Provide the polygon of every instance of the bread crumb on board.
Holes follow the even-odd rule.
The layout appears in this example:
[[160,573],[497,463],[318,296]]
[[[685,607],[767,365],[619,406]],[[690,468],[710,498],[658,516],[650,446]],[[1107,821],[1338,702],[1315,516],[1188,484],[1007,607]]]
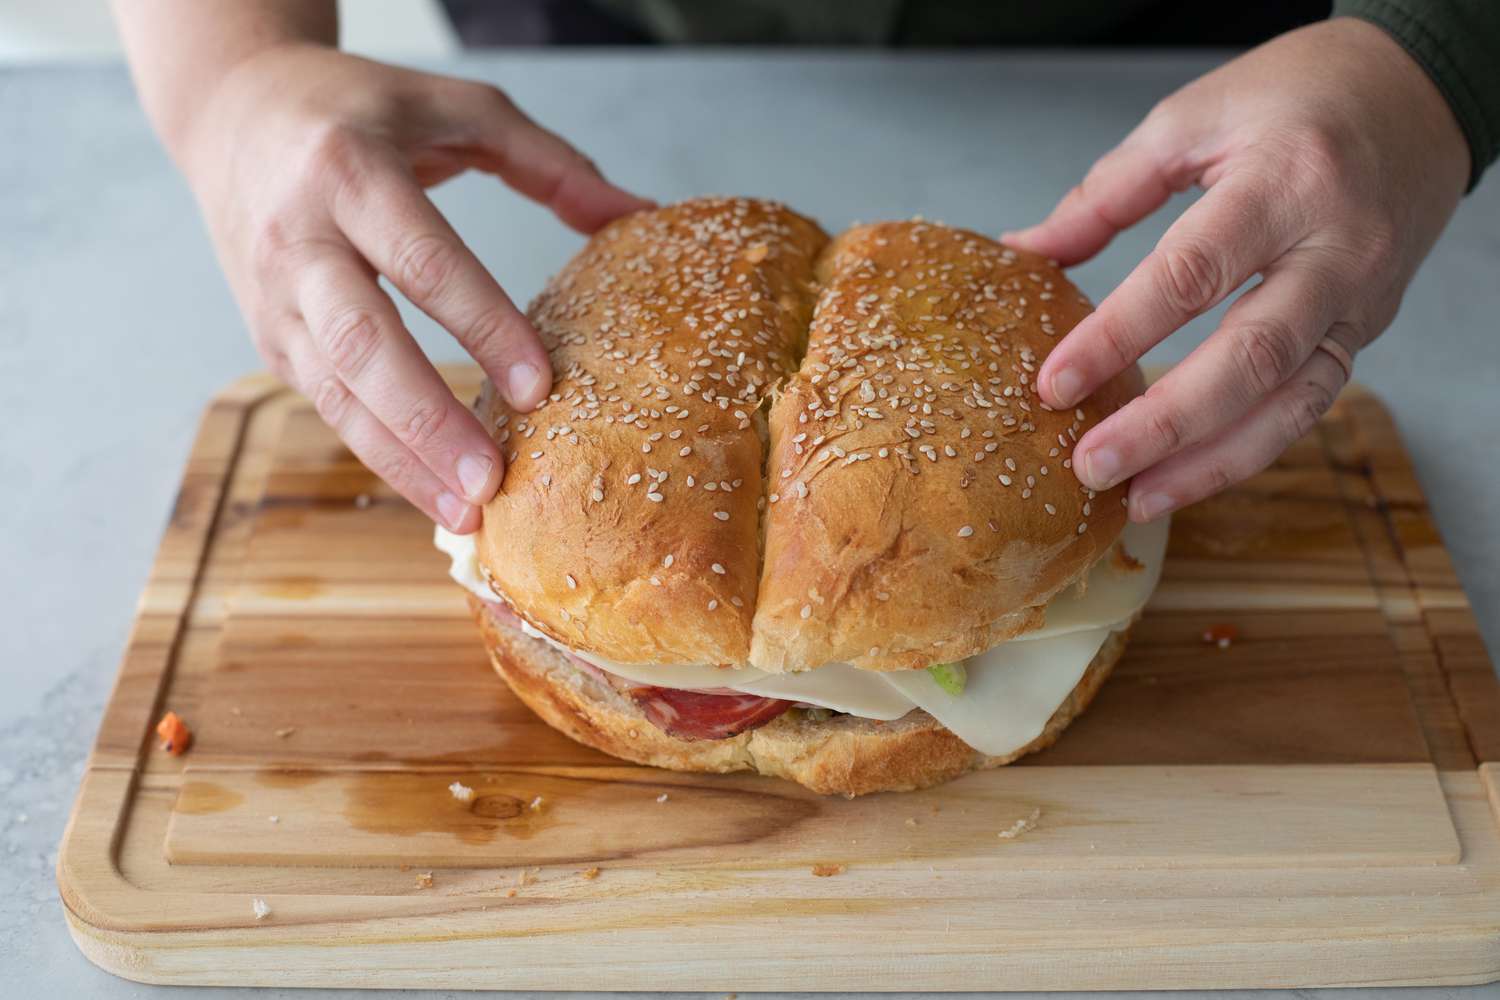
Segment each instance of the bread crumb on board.
[[592,866],[579,872],[583,879],[591,881],[599,877],[601,869],[597,866]]
[[420,889],[425,889],[432,888],[434,881],[432,872],[425,872],[416,874],[416,886]]
[[847,870],[847,865],[842,863],[820,863],[812,866],[811,872],[814,876],[821,877],[829,877],[844,874]]
[[290,726],[276,729],[273,734],[279,739],[286,739],[295,734],[297,730],[295,726]]
[[272,911],[270,906],[264,899],[256,897],[252,899],[251,903],[252,913],[257,921],[265,920],[269,917]]
[[474,789],[456,780],[447,787],[453,798],[461,802],[471,802],[474,798],[475,794]]
[[168,711],[157,724],[156,732],[161,741],[159,747],[174,756],[179,756],[187,750],[192,740],[192,732],[179,716],[173,711]]
[[1001,839],[1015,839],[1035,827],[1041,815],[1041,809],[1037,806],[1028,815],[1017,820],[1009,827],[998,832],[997,836]]
[[659,804],[666,803],[669,799],[669,794],[664,792],[656,797],[655,801]]

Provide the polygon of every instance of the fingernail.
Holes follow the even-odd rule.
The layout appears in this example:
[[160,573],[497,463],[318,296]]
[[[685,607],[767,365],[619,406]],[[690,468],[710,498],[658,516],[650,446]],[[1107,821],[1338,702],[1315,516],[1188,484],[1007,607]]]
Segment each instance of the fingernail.
[[1105,446],[1092,449],[1085,455],[1083,463],[1083,474],[1080,478],[1086,486],[1097,491],[1108,490],[1117,482],[1121,464],[1121,457],[1115,449]]
[[444,492],[437,497],[436,506],[448,529],[455,532],[461,531],[463,523],[470,508],[468,504],[452,493]]
[[1171,496],[1160,493],[1150,493],[1142,496],[1132,504],[1132,514],[1135,521],[1143,523],[1152,521],[1173,509],[1176,505],[1175,501]]
[[1063,407],[1073,406],[1082,395],[1083,385],[1083,378],[1075,368],[1063,368],[1052,376],[1051,383],[1052,392],[1057,401],[1057,405]]
[[495,464],[488,458],[482,455],[463,455],[457,463],[457,476],[467,499],[474,504],[483,504],[489,500],[494,491],[491,479]]
[[507,375],[507,385],[509,401],[512,406],[518,408],[525,408],[539,389],[542,377],[538,369],[529,363],[519,363],[509,368]]

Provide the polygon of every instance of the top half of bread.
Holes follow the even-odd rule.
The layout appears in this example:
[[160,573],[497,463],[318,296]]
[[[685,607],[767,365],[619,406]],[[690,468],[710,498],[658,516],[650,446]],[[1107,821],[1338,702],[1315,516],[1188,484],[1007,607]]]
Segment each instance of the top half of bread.
[[532,625],[570,647],[633,664],[713,663],[785,671],[842,661],[873,669],[911,669],[976,653],[1041,623],[1040,605],[1083,575],[1123,527],[1122,488],[1094,496],[1070,472],[1072,444],[1135,391],[1130,376],[1115,380],[1075,410],[1052,413],[1035,393],[1035,374],[1052,345],[1090,310],[1083,296],[1049,262],[970,232],[922,222],[884,223],[852,229],[830,243],[816,224],[774,203],[742,199],[701,199],[623,218],[602,230],[535,300],[529,313],[551,354],[556,379],[551,397],[532,414],[514,414],[490,391],[479,405],[509,465],[501,491],[485,508],[479,543],[480,562],[494,589]]

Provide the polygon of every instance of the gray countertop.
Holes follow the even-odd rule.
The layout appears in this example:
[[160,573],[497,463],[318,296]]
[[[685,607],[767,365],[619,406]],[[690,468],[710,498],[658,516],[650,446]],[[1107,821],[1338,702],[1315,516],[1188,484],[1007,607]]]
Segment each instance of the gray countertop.
[[[220,386],[259,364],[216,265],[189,194],[150,134],[120,66],[0,69],[0,413],[0,783],[7,891],[0,891],[0,995],[123,997],[158,993],[96,970],[74,949],[64,925],[52,876],[56,846],[201,409]],[[1160,97],[1224,58],[1216,53],[950,56],[919,55],[603,53],[474,55],[446,70],[497,82],[538,119],[575,140],[624,184],[663,200],[716,191],[777,197],[837,230],[854,220],[920,214],[991,232],[1033,221]],[[1500,490],[1500,178],[1491,177],[1464,205],[1410,290],[1392,330],[1359,358],[1357,375],[1392,407],[1491,650],[1500,650],[1500,532],[1493,527],[1490,493]],[[525,301],[581,241],[491,179],[471,175],[439,189],[435,199],[516,298]],[[1097,300],[1124,276],[1186,202],[1180,199],[1076,272],[1077,282]],[[1149,360],[1179,359],[1212,328],[1210,316],[1170,339]],[[440,360],[462,356],[440,330],[406,310],[425,347]],[[1366,992],[1374,995],[1500,995],[1484,986],[1468,990]]]

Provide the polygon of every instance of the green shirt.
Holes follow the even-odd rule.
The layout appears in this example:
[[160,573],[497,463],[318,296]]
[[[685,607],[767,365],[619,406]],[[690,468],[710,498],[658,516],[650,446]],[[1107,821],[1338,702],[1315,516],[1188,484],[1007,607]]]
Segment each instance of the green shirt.
[[[1188,10],[1200,25],[1232,19],[1233,5],[1191,4],[1178,15],[1161,17],[1162,0],[825,0],[592,0],[592,4],[664,43],[723,43],[863,45],[975,45],[1073,44],[1126,39],[1150,41],[1149,31],[1179,22]],[[1429,74],[1453,110],[1471,151],[1470,189],[1500,153],[1500,0],[1333,0],[1331,14],[1358,17],[1379,26],[1397,40]]]

